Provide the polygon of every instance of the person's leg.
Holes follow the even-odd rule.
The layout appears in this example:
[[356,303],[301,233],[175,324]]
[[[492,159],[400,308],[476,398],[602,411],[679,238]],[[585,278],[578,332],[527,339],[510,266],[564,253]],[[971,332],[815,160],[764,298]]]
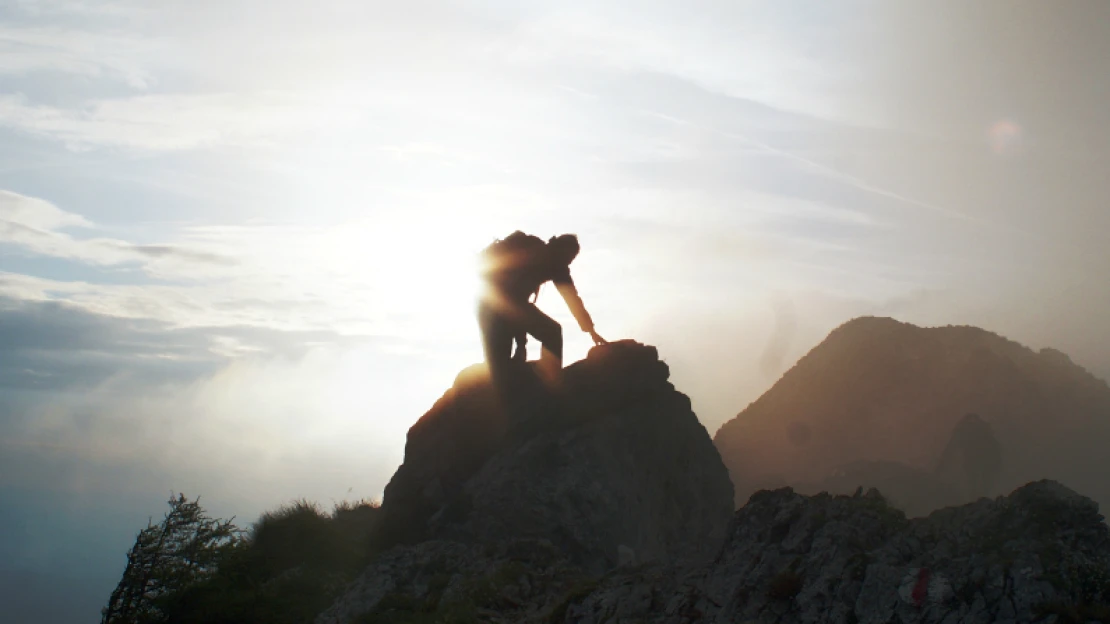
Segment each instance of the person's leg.
[[522,363],[527,362],[527,352],[526,348],[527,338],[527,333],[518,329],[514,336],[516,345],[512,360]]
[[515,332],[507,318],[500,314],[488,304],[481,303],[478,312],[479,326],[481,331],[485,358],[491,379],[496,386],[504,381],[504,373],[510,362],[513,340]]
[[524,330],[538,340],[542,346],[540,367],[549,382],[555,382],[559,380],[562,367],[563,343],[561,327],[559,323],[539,310],[534,304],[529,303],[521,307],[521,323]]

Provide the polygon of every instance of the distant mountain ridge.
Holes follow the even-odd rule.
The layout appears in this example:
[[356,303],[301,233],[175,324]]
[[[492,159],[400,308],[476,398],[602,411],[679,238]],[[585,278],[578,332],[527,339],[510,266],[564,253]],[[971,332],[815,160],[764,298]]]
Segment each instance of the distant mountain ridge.
[[923,328],[889,318],[861,317],[841,325],[790,369],[772,388],[718,430],[714,440],[735,485],[738,506],[758,489],[788,485],[810,490],[852,462],[894,462],[915,470],[935,470],[958,422],[969,414],[978,414],[990,427],[999,442],[1002,464],[992,491],[981,494],[1000,494],[1035,479],[1052,478],[1104,503],[1110,502],[1110,486],[1099,477],[1110,472],[1110,387],[1055,349],[1035,351],[992,332],[969,326]]

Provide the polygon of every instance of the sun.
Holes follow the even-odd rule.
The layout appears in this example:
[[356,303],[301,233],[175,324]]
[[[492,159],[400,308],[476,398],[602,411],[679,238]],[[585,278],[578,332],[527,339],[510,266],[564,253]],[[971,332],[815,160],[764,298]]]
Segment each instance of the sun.
[[335,276],[354,287],[351,291],[341,295],[340,305],[347,307],[364,306],[361,311],[351,311],[377,320],[383,332],[401,338],[409,337],[421,342],[437,338],[456,340],[462,335],[474,332],[474,315],[480,286],[478,257],[481,250],[502,233],[487,219],[478,214],[454,215],[423,211],[368,220],[357,225],[337,231],[329,242],[334,265],[341,265]]

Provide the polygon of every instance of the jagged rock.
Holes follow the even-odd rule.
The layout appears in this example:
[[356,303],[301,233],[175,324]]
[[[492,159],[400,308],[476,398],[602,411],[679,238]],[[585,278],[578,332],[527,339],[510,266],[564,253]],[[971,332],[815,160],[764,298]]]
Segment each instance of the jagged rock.
[[317,620],[318,624],[344,623],[363,613],[361,622],[426,621],[469,621],[584,624],[798,623],[813,624],[851,623],[960,624],[1110,621],[1110,533],[1094,502],[1050,480],[1024,486],[1006,497],[941,510],[925,518],[908,519],[875,489],[850,496],[803,496],[788,488],[757,493],[735,515],[726,541],[713,561],[699,566],[644,565],[618,568],[596,578],[569,562],[561,551],[545,540],[510,540],[484,546],[435,541],[397,549],[377,560],[339,602]]
[[463,372],[455,386],[410,430],[404,463],[386,488],[382,509],[387,527],[410,542],[432,539],[480,542],[515,537],[548,539],[579,563],[598,572],[619,562],[618,546],[632,549],[638,561],[690,559],[705,555],[719,544],[731,515],[731,482],[708,434],[690,409],[690,401],[667,381],[670,372],[652,347],[625,341],[593,348],[586,359],[565,368],[563,388],[546,392],[534,376],[522,374],[509,397],[500,401],[479,368]]
[[541,621],[565,607],[568,600],[578,598],[595,587],[595,582],[565,558],[551,542],[545,540],[510,539],[483,545],[435,540],[393,549],[382,555],[350,586],[339,600],[317,617],[316,624],[345,624],[349,622],[510,622]]
[[[997,466],[986,460],[971,481],[956,479],[956,502],[969,502],[980,495],[995,496],[1039,478],[1054,478],[1105,504],[1110,504],[1110,483],[1101,477],[1110,471],[1110,387],[1059,352],[1047,348],[1037,352],[980,328],[955,326],[924,328],[886,318],[865,317],[846,322],[806,355],[768,391],[720,429],[713,438],[733,478],[738,506],[757,490],[785,486],[811,491],[833,472],[856,462],[873,462],[872,467],[888,467],[896,463],[917,471],[933,472],[960,421],[971,412],[979,415],[999,447]],[[926,512],[947,501],[913,500],[913,487],[897,492],[888,485],[890,496]]]
[[[874,490],[854,496],[803,496],[788,489],[758,492],[735,516],[728,539],[717,558],[704,569],[688,573],[680,582],[671,577],[661,581],[644,574],[630,584],[627,577],[606,579],[595,592],[568,607],[565,622],[650,622],[672,624],[696,622],[861,623],[1034,622],[1055,614],[1063,621],[1107,620],[1110,613],[1110,535],[1095,503],[1054,482],[1043,481],[1027,485],[1007,497],[941,510],[926,518],[909,520]],[[637,596],[654,596],[650,604]]]
[[803,494],[826,492],[833,494],[849,494],[861,487],[865,489],[876,489],[882,492],[887,501],[899,508],[909,516],[921,516],[937,509],[966,502],[967,498],[952,483],[931,471],[892,461],[856,461],[840,467],[825,479],[815,484],[798,484],[793,488]]

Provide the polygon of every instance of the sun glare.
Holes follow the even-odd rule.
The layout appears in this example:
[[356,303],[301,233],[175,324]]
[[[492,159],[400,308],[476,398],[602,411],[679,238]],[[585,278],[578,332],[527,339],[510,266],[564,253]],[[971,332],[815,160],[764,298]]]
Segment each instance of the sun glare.
[[474,306],[478,292],[477,253],[496,236],[497,230],[476,215],[468,214],[466,219],[424,214],[416,216],[393,217],[337,230],[326,243],[336,279],[352,286],[353,290],[337,304],[348,307],[369,306],[360,312],[374,319],[381,333],[418,338],[452,337],[473,329]]

